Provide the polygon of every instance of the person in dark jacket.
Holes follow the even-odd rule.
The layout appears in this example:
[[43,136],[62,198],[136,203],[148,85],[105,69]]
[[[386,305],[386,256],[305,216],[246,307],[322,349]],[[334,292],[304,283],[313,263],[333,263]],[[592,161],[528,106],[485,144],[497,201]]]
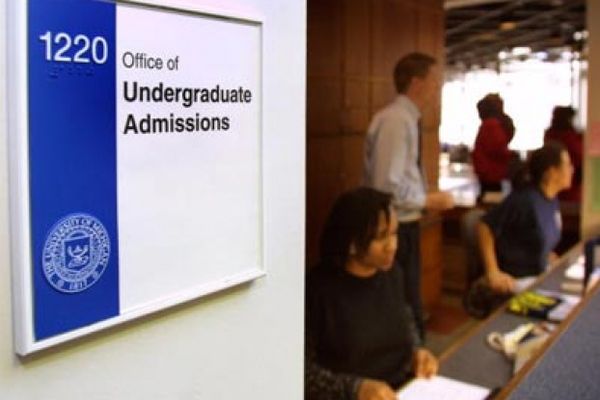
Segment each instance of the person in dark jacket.
[[472,155],[474,169],[480,184],[480,198],[487,192],[497,192],[502,190],[502,180],[507,179],[509,166],[514,153],[510,151],[508,146],[514,135],[514,126],[511,118],[504,113],[502,100],[498,94],[488,94],[477,103],[478,112],[481,122],[476,138]]
[[398,221],[393,208],[391,195],[369,188],[360,188],[343,194],[336,202],[327,220],[320,242],[320,263],[307,274],[306,313],[305,398],[313,400],[396,400],[395,390],[412,376],[429,377],[437,373],[438,363],[435,357],[421,345],[412,310],[407,301],[403,272],[394,259],[396,253]]

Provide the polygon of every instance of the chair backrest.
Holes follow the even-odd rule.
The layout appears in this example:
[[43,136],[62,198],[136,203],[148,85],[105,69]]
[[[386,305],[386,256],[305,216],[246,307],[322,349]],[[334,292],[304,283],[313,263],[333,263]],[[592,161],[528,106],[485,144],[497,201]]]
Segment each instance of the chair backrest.
[[461,229],[462,239],[464,244],[467,257],[467,274],[468,286],[470,287],[473,282],[483,274],[483,270],[478,241],[477,228],[477,224],[485,213],[484,209],[474,208],[464,214],[461,221]]

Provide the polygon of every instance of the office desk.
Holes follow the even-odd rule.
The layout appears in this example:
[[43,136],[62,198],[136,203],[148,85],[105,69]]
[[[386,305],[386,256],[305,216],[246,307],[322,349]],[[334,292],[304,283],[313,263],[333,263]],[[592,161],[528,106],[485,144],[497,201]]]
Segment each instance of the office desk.
[[506,387],[504,396],[512,400],[553,399],[598,400],[600,395],[600,292],[597,286],[593,292],[587,297],[586,302],[572,321],[567,321],[565,328],[532,367],[516,378],[514,383]]
[[[580,369],[577,365],[577,360],[562,354],[568,351],[573,341],[580,340],[592,341],[590,347],[595,347],[594,352],[600,352],[600,314],[595,311],[600,305],[600,294],[597,286],[579,303],[569,316],[552,335],[541,352],[530,360],[516,376],[512,375],[513,364],[504,355],[488,346],[486,339],[489,333],[494,331],[505,332],[512,330],[518,325],[536,320],[530,318],[511,314],[502,307],[479,325],[473,332],[453,346],[440,357],[440,375],[491,388],[503,387],[497,398],[507,398],[513,394],[515,399],[565,399],[570,398],[579,400],[579,397],[568,396],[564,397],[555,397],[547,393],[543,396],[531,395],[529,390],[537,390],[543,381],[545,385],[549,383],[541,380],[540,374],[545,374],[547,369],[562,367],[563,373],[577,374]],[[535,288],[559,291],[564,278],[564,270],[574,262],[581,253],[581,246],[576,246],[555,263],[555,267],[541,276],[535,283]],[[595,380],[599,382],[600,358],[590,352],[589,364],[594,366],[593,374]],[[600,390],[598,390],[594,399],[600,398]],[[581,325],[587,325],[587,330],[582,330]],[[595,320],[596,324],[590,324],[589,320]],[[561,385],[562,381],[556,381],[555,385]],[[567,367],[566,362],[573,363]],[[570,376],[563,379],[574,379]],[[539,378],[540,384],[536,383]]]

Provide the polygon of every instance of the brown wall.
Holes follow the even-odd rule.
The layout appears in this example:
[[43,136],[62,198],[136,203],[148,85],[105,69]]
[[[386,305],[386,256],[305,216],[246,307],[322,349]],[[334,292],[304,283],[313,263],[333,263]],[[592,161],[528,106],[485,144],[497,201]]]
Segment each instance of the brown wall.
[[600,209],[595,204],[599,203],[600,191],[600,157],[590,152],[592,145],[592,135],[598,139],[600,126],[600,25],[596,22],[600,16],[600,3],[596,0],[587,0],[587,25],[589,34],[588,47],[588,119],[587,123],[588,131],[584,137],[584,148],[586,149],[584,159],[584,174],[581,233],[583,238],[587,239],[600,234]]
[[[318,251],[318,236],[327,213],[338,194],[361,183],[363,142],[370,118],[376,111],[395,97],[392,76],[393,68],[399,57],[411,51],[420,51],[433,55],[443,64],[444,19],[443,0],[308,0],[307,136],[307,261],[310,265],[315,262]],[[423,156],[430,186],[434,186],[437,181],[438,169],[440,104],[439,97],[423,115],[424,125]]]

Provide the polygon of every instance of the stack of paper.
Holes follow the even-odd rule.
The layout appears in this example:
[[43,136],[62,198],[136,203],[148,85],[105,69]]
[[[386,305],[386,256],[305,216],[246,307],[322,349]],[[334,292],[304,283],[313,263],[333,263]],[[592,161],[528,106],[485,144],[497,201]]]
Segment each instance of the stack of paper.
[[561,299],[561,303],[550,311],[547,318],[550,321],[560,322],[566,318],[580,301],[581,297],[573,295],[558,292],[554,291],[544,290],[539,290],[540,293],[544,295],[553,297]]
[[397,397],[398,400],[483,400],[489,395],[490,389],[441,376],[436,376],[429,379],[418,378],[411,381],[398,392]]
[[[578,293],[581,293],[583,289],[583,282],[585,272],[584,261],[583,257],[579,257],[577,261],[565,270],[565,276],[567,279],[567,281],[562,283],[561,288],[566,291]],[[587,287],[589,289],[593,287],[600,278],[600,268],[596,267],[591,273]]]

